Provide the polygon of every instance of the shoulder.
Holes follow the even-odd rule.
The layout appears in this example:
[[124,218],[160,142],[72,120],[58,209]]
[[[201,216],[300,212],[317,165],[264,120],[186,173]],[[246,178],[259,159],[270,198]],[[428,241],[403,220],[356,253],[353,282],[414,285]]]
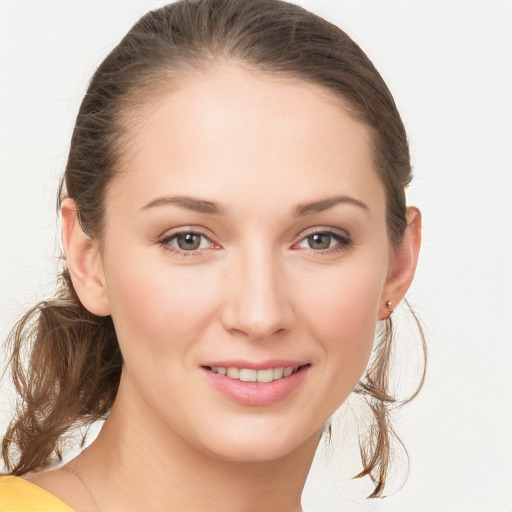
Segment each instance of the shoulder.
[[72,508],[67,505],[53,494],[39,486],[23,478],[15,476],[2,476],[0,479],[0,512],[74,512]]

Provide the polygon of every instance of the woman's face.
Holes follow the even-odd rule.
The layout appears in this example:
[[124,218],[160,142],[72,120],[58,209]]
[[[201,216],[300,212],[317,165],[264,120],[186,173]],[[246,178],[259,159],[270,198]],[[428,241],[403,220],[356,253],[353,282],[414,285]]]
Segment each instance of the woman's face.
[[160,101],[145,112],[143,122],[128,123],[130,138],[121,171],[110,186],[106,200],[106,222],[101,257],[103,282],[125,362],[123,399],[140,405],[139,416],[147,427],[176,436],[205,453],[232,460],[267,460],[279,458],[318,435],[327,419],[351,392],[365,369],[373,343],[376,323],[383,306],[391,252],[386,234],[384,190],[374,168],[367,129],[347,114],[341,103],[324,88],[296,80],[274,77],[228,65],[210,73],[188,78],[179,89],[162,95]]

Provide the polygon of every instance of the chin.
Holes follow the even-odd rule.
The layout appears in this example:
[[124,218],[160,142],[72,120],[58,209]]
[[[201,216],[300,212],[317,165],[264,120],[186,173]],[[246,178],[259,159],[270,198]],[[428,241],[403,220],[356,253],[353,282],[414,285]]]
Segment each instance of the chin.
[[208,438],[203,444],[203,451],[217,458],[233,462],[270,462],[285,458],[307,447],[312,448],[313,454],[321,436],[323,426],[317,426],[308,430],[292,431],[284,425],[275,425],[271,429],[267,421],[267,425],[259,425],[259,420],[257,425],[251,426],[247,425],[225,429],[215,434],[210,431]]

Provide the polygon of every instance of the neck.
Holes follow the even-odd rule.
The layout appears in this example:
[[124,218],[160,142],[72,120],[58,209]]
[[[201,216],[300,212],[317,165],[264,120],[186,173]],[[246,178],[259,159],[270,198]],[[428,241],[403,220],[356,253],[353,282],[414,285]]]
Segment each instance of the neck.
[[300,497],[318,442],[320,433],[316,433],[292,453],[276,460],[262,461],[234,461],[226,460],[199,450],[154,417],[142,398],[134,398],[133,392],[128,393],[126,388],[131,384],[122,379],[117,399],[109,417],[95,442],[69,465],[83,477],[102,512],[117,510],[131,511],[152,510],[208,512],[227,511],[257,512],[271,510],[277,512],[297,512],[301,510]]

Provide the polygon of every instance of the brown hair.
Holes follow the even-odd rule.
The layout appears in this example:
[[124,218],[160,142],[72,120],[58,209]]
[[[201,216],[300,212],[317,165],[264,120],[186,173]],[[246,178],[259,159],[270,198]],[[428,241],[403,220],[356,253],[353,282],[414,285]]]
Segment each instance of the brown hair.
[[[390,92],[367,56],[341,29],[297,6],[276,0],[184,0],[150,12],[140,19],[103,62],[93,76],[78,113],[60,196],[67,195],[75,201],[82,227],[88,235],[101,239],[104,217],[104,201],[106,190],[116,173],[120,171],[126,133],[126,115],[143,107],[174,79],[185,73],[204,70],[219,62],[234,61],[256,70],[290,76],[323,86],[343,99],[352,113],[367,126],[372,136],[376,167],[386,191],[388,236],[393,247],[401,242],[406,225],[405,190],[412,176],[406,132]],[[49,464],[54,454],[61,455],[63,437],[75,427],[87,425],[108,414],[116,395],[122,367],[122,359],[111,318],[94,316],[82,306],[74,291],[68,272],[64,267],[57,297],[39,304],[24,315],[10,335],[11,351],[10,365],[14,383],[19,395],[18,410],[3,439],[2,454],[9,471],[16,476]],[[396,402],[389,390],[389,359],[393,335],[389,320],[376,345],[373,358],[355,392],[363,396],[373,413],[373,421],[368,432],[361,435],[362,472],[357,476],[370,475],[375,485],[372,497],[382,495],[390,460],[390,445],[394,434],[389,422],[389,408]]]

